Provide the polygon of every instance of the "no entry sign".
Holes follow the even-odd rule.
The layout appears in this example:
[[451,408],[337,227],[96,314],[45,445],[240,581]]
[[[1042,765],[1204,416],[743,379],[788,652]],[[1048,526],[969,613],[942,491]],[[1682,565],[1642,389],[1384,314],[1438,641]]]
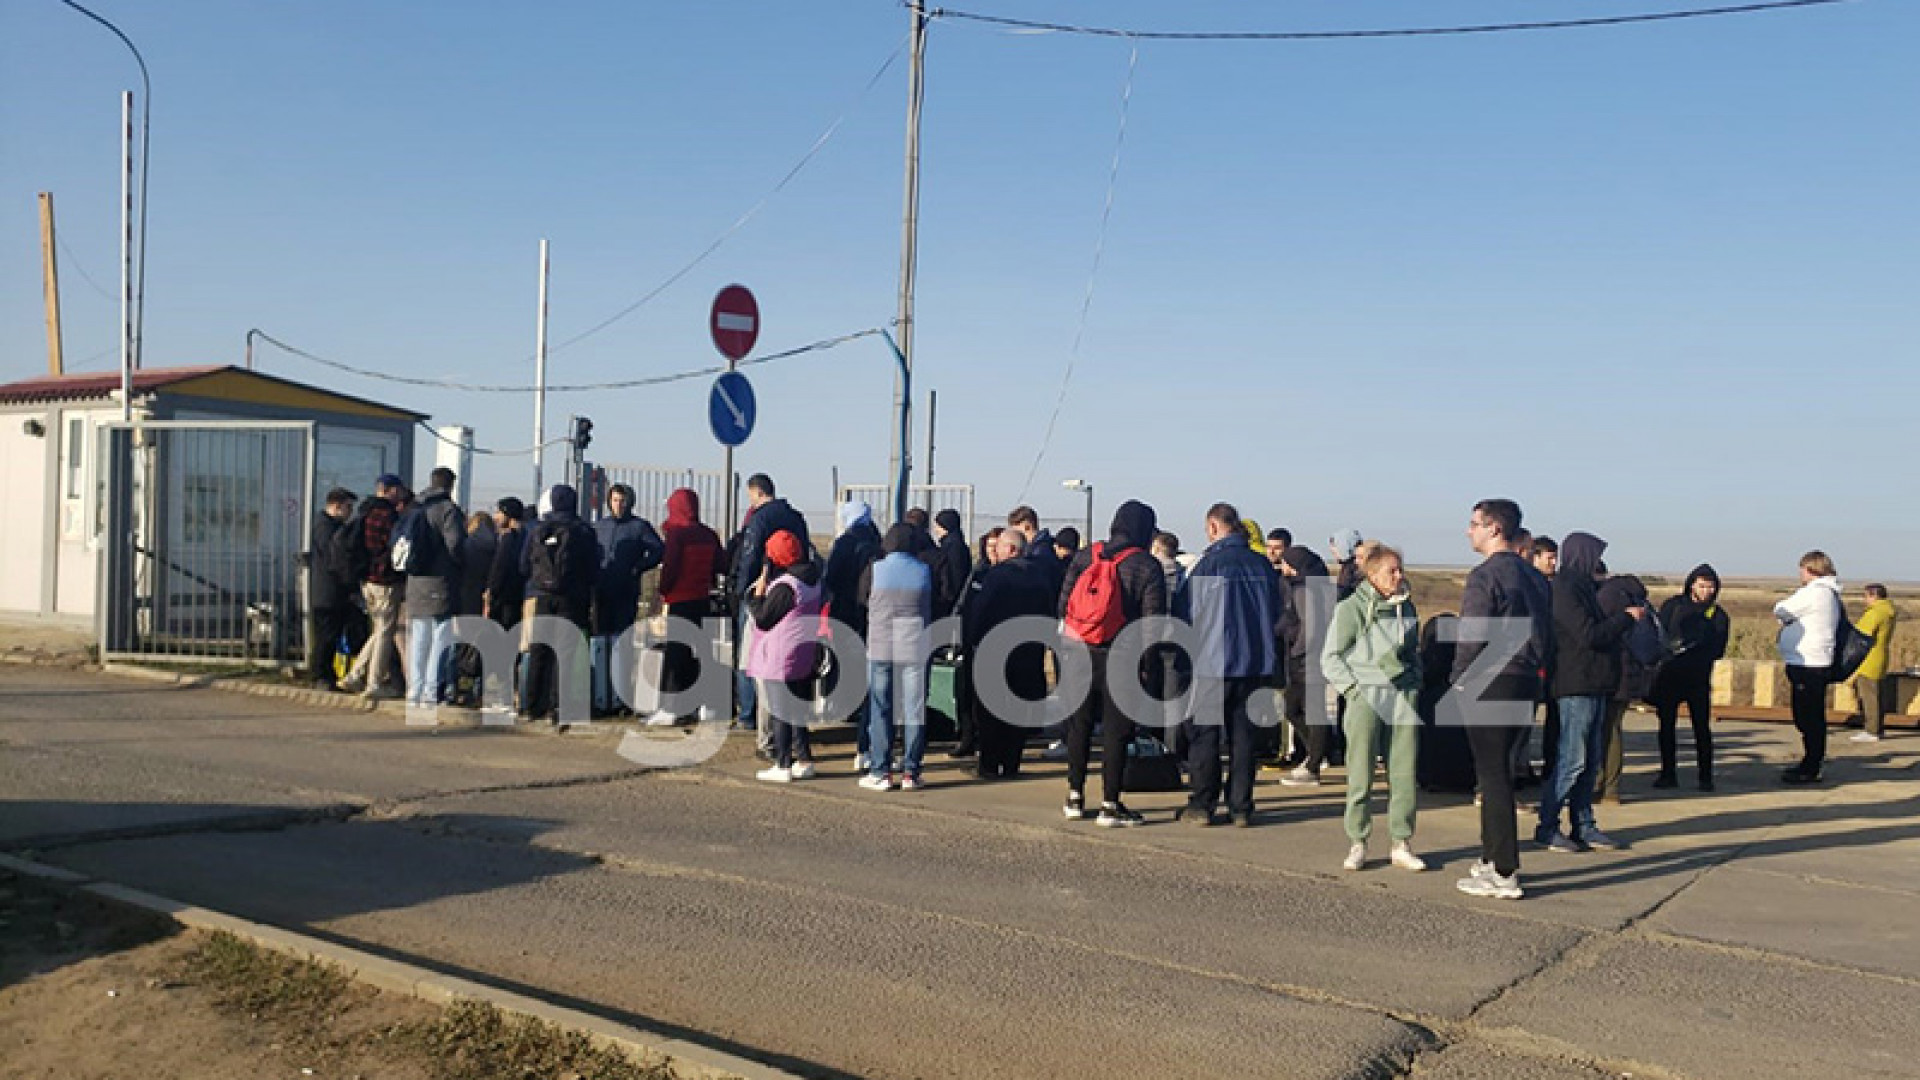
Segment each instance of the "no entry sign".
[[757,303],[752,293],[745,287],[735,284],[722,289],[714,298],[710,318],[711,336],[719,352],[730,360],[738,361],[749,354],[757,340],[760,322]]

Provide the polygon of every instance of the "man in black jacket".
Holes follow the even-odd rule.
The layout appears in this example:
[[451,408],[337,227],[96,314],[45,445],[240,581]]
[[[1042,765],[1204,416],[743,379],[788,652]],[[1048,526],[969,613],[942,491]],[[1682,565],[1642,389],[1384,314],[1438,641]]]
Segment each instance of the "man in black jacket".
[[1677,725],[1680,705],[1687,706],[1698,762],[1698,786],[1701,791],[1713,792],[1713,745],[1710,726],[1711,680],[1715,663],[1724,656],[1730,639],[1730,618],[1718,602],[1722,582],[1713,566],[1703,563],[1688,574],[1681,592],[1665,602],[1658,613],[1673,653],[1658,673],[1651,698],[1659,720],[1660,773],[1653,786],[1657,788],[1677,787]]
[[[1467,529],[1470,545],[1484,560],[1467,576],[1461,610],[1463,638],[1455,649],[1450,691],[1442,698],[1439,722],[1464,724],[1474,763],[1481,803],[1481,857],[1456,887],[1467,895],[1503,899],[1520,899],[1518,838],[1511,762],[1514,745],[1531,724],[1533,705],[1540,693],[1541,672],[1550,666],[1553,640],[1547,598],[1512,547],[1521,526],[1521,507],[1508,499],[1487,499],[1473,506]],[[1470,681],[1491,638],[1518,647],[1492,673],[1483,688]],[[1516,622],[1524,621],[1524,644],[1509,639],[1519,636]]]
[[553,648],[531,642],[536,624],[530,622],[521,713],[525,719],[572,720],[558,716],[558,704],[568,695],[555,683],[558,661],[567,661],[566,669],[558,675],[577,690],[583,705],[590,707],[590,668],[586,648],[596,578],[601,559],[594,531],[577,516],[578,497],[571,485],[553,485],[541,500],[542,513],[523,544],[522,569],[526,574],[530,617],[553,616],[571,623],[579,634],[573,656],[557,656]]
[[1045,668],[1047,642],[1026,640],[1006,655],[1004,672],[986,672],[972,666],[984,640],[998,628],[1017,618],[1054,619],[1057,597],[1043,568],[1023,557],[1028,540],[1019,530],[1006,530],[993,539],[998,546],[995,563],[971,582],[969,598],[961,605],[962,637],[969,681],[993,680],[994,692],[972,694],[978,752],[978,776],[988,779],[1012,778],[1018,774],[1027,734],[1042,727],[1047,692]]
[[357,612],[352,600],[358,586],[358,580],[345,560],[335,535],[344,527],[352,512],[356,499],[355,493],[343,488],[336,488],[328,493],[323,510],[315,516],[308,555],[309,599],[314,621],[314,636],[309,648],[309,676],[315,689],[331,691],[336,689],[335,666],[340,641]]
[[1083,792],[1094,726],[1101,726],[1103,798],[1097,824],[1107,827],[1140,825],[1144,819],[1121,803],[1127,752],[1132,739],[1135,721],[1114,705],[1113,679],[1139,680],[1139,670],[1109,671],[1109,647],[1115,637],[1079,624],[1074,614],[1085,605],[1086,597],[1075,598],[1075,586],[1092,569],[1094,558],[1114,562],[1119,595],[1099,600],[1118,607],[1116,633],[1141,618],[1169,614],[1164,573],[1148,548],[1157,530],[1156,514],[1148,505],[1130,499],[1115,510],[1108,541],[1082,550],[1067,569],[1059,592],[1058,609],[1068,634],[1085,644],[1092,660],[1092,686],[1067,723],[1068,794],[1063,814],[1072,821],[1086,817]]
[[[1552,602],[1555,648],[1550,689],[1558,707],[1561,730],[1556,760],[1542,794],[1536,842],[1554,851],[1567,852],[1619,848],[1619,844],[1598,828],[1593,809],[1594,788],[1605,753],[1605,713],[1608,700],[1616,693],[1622,677],[1622,647],[1628,630],[1648,613],[1644,606],[1631,606],[1610,616],[1602,611],[1596,578],[1607,543],[1592,534],[1574,531],[1561,545],[1559,570],[1553,582]],[[1560,830],[1560,811],[1566,808],[1571,831]]]
[[1285,586],[1281,628],[1286,644],[1283,710],[1293,735],[1298,764],[1280,778],[1284,786],[1318,786],[1321,772],[1335,744],[1335,730],[1324,704],[1324,696],[1314,699],[1309,717],[1308,689],[1324,690],[1324,684],[1308,685],[1308,653],[1318,650],[1326,627],[1330,626],[1335,589],[1325,587],[1333,584],[1327,563],[1305,545],[1290,544],[1283,549],[1276,567]]

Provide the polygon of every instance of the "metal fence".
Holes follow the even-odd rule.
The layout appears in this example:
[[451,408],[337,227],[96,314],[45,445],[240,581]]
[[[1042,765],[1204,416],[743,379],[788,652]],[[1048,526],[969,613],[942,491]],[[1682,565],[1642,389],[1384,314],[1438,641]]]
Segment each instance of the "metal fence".
[[102,425],[102,468],[95,516],[102,544],[98,620],[103,658],[281,664],[303,656],[305,613],[301,565],[313,511],[314,427],[307,422],[146,422]]
[[[975,488],[969,484],[911,484],[908,489],[908,506],[926,508],[930,515],[945,509],[957,510],[963,522],[972,523],[973,517]],[[883,531],[893,523],[892,506],[889,496],[891,489],[887,484],[849,484],[840,486],[837,502],[844,503],[850,499],[858,499],[870,504],[875,524]]]
[[725,481],[721,470],[704,471],[633,465],[596,463],[605,471],[608,491],[614,483],[625,483],[635,490],[636,498],[632,513],[647,519],[657,527],[666,520],[666,502],[671,493],[680,488],[691,488],[699,496],[701,520],[717,532],[723,541],[734,531],[725,521]]

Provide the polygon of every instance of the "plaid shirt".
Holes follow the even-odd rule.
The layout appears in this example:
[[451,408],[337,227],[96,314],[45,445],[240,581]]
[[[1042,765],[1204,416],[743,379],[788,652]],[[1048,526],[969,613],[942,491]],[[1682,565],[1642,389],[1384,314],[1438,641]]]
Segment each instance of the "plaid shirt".
[[406,575],[393,569],[389,555],[391,536],[398,514],[391,505],[381,500],[370,507],[363,519],[363,539],[369,558],[369,569],[365,578],[368,583],[386,586],[404,585]]

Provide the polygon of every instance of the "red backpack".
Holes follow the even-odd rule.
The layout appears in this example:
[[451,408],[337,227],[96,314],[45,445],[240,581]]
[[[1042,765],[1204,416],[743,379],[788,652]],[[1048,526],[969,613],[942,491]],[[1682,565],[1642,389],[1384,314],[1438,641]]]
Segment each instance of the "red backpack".
[[1068,635],[1088,645],[1103,646],[1110,644],[1118,635],[1125,621],[1118,570],[1120,564],[1135,548],[1124,548],[1108,558],[1105,543],[1095,543],[1090,547],[1091,562],[1075,582],[1068,599],[1064,619],[1064,627]]

